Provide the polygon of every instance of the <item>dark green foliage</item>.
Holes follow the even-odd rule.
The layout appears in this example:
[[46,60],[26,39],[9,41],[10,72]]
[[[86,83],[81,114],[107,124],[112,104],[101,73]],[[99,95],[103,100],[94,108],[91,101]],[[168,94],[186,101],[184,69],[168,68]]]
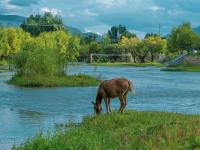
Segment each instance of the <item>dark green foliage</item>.
[[20,27],[25,31],[30,33],[30,34],[34,36],[38,36],[40,33],[45,32],[49,32],[61,30],[64,30],[64,25],[62,19],[60,17],[52,15],[52,14],[48,12],[43,15],[44,16],[40,15],[30,15],[28,19],[22,23]]
[[136,35],[132,33],[127,30],[126,26],[122,25],[118,25],[120,26],[112,26],[110,30],[108,31],[108,35],[111,40],[112,43],[118,43],[119,41],[123,36],[131,38],[129,37],[136,37]]
[[145,37],[143,38],[155,37],[160,36],[156,33],[146,33]]
[[168,39],[168,48],[171,52],[175,52],[182,53],[185,51],[189,51],[188,52],[194,48],[199,48],[200,46],[200,37],[194,32],[192,30],[190,23],[184,23],[178,26],[179,27],[174,27],[171,32]]

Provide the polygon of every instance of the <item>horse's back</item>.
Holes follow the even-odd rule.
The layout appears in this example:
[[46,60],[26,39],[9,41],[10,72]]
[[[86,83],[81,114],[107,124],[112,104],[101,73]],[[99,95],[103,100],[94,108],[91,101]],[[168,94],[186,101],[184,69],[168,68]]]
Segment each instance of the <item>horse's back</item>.
[[109,98],[112,98],[117,97],[121,95],[125,92],[129,90],[130,86],[129,84],[129,80],[128,80],[125,78],[114,78],[116,79],[106,80],[102,81],[99,87],[99,92],[100,92],[104,95]]

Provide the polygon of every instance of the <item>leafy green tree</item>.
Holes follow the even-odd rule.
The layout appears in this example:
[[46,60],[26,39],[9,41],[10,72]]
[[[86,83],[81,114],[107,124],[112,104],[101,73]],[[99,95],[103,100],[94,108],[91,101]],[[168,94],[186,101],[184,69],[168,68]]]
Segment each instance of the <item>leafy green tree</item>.
[[168,49],[172,51],[170,52],[176,52],[183,53],[183,51],[188,51],[188,55],[190,50],[197,46],[199,40],[199,36],[194,32],[192,30],[190,23],[184,23],[178,26],[179,27],[174,27],[171,32],[168,39]]
[[137,47],[140,41],[137,37],[132,37],[130,38],[124,37],[123,36],[119,44],[122,48],[124,50],[126,51],[124,52],[130,52],[134,60],[135,63],[136,61],[136,55],[137,57],[136,53]]
[[7,31],[3,28],[1,28],[0,31],[0,55],[1,59],[4,58],[8,57],[10,51],[10,47],[7,41],[9,40],[7,40],[8,38]]
[[113,43],[117,43],[119,38],[118,35],[118,31],[119,33],[118,28],[117,26],[114,26],[112,27],[111,28],[108,32],[108,34],[112,42]]
[[7,59],[11,57],[20,51],[21,47],[22,44],[24,40],[29,38],[31,36],[23,31],[24,30],[13,28],[0,28],[0,57],[3,58]]
[[98,53],[100,49],[100,45],[95,41],[94,41],[90,43],[89,46],[89,53]]
[[94,34],[87,36],[82,36],[81,38],[81,42],[82,46],[84,44],[89,44],[94,41],[96,41],[96,35]]
[[151,62],[153,62],[155,57],[156,55],[157,57],[160,53],[164,52],[165,49],[166,51],[166,40],[163,39],[159,36],[150,36],[144,39],[144,40],[148,49],[149,52],[151,56]]
[[118,43],[123,36],[126,37],[130,38],[131,37],[136,37],[136,35],[132,33],[127,30],[126,26],[122,25],[118,25],[120,26],[112,26],[110,30],[108,31],[108,35],[111,40],[112,43]]
[[46,32],[42,33],[37,37],[33,37],[28,39],[23,42],[22,49],[16,56],[14,61],[14,65],[16,69],[17,74],[29,77],[40,76],[40,75],[51,76],[57,76],[65,74],[66,70],[66,66],[68,62],[72,59],[76,58],[78,55],[79,44],[80,42],[79,38],[75,37],[71,37],[70,35],[63,31],[58,31],[54,32],[50,32],[48,33]]
[[136,47],[136,51],[135,52],[137,56],[140,60],[140,63],[145,63],[145,59],[148,55],[149,51],[147,44],[144,39],[143,41],[142,39],[142,41],[138,42]]
[[146,33],[145,37],[144,38],[154,37],[159,36],[157,33]]
[[62,19],[58,16],[57,15],[55,16],[52,14],[48,12],[43,15],[30,15],[27,19],[27,20],[23,22],[20,26],[24,31],[28,32],[32,35],[34,36],[38,36],[40,33],[45,32],[50,32],[55,31],[64,30],[64,25]]
[[105,35],[104,34],[100,43],[102,48],[104,49],[106,47],[111,44],[111,40],[109,36],[106,34]]

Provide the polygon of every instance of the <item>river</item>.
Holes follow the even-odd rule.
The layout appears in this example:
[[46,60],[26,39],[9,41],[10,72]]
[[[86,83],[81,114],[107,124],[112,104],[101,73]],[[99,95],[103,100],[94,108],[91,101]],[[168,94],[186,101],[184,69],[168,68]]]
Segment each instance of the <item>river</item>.
[[[53,130],[57,124],[64,124],[68,122],[80,122],[84,116],[91,115],[94,113],[93,108],[91,103],[95,98],[97,87],[69,87],[47,88],[25,88],[6,84],[6,81],[10,79],[13,73],[0,73],[0,150],[10,149],[13,144],[17,144],[24,141],[39,132],[44,131],[44,132]],[[182,72],[166,72],[160,71],[160,68],[154,67],[96,67],[84,65],[79,66],[72,66],[68,68],[68,72],[75,74],[81,73],[98,76],[104,79],[109,79],[117,77],[123,77],[127,78],[133,82],[136,90],[137,96],[129,94],[128,99],[128,104],[126,109],[157,111],[162,111],[183,113],[192,114],[200,114],[200,73]],[[119,108],[119,99],[115,99],[111,101],[111,106],[114,110]]]

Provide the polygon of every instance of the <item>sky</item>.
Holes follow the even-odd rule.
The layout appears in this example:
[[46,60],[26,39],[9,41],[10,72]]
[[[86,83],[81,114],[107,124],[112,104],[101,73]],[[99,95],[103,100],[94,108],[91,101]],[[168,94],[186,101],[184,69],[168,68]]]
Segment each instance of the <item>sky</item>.
[[41,14],[45,12],[50,12],[56,15],[61,16],[65,24],[69,26],[75,27],[79,29],[83,32],[93,32],[101,34],[106,33],[113,25],[117,25],[121,24],[126,25],[128,29],[132,32],[136,33],[139,37],[144,36],[145,33],[150,32],[154,32],[154,33],[159,31],[159,23],[160,25],[161,34],[165,35],[170,32],[171,28],[185,21],[190,21],[193,27],[200,25],[200,0],[0,0],[0,14],[10,14],[19,15],[27,17],[31,14]]

